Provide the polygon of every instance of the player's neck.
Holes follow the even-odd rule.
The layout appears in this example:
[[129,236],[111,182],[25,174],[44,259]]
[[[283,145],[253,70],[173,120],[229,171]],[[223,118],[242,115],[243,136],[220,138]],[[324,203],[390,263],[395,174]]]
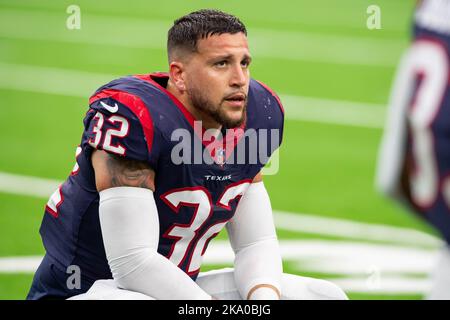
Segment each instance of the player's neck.
[[217,129],[219,132],[222,127],[221,123],[218,123],[208,115],[203,112],[192,106],[188,98],[186,93],[182,93],[172,84],[170,79],[167,84],[167,90],[177,98],[194,117],[196,121],[202,121],[202,127],[207,130],[208,129]]

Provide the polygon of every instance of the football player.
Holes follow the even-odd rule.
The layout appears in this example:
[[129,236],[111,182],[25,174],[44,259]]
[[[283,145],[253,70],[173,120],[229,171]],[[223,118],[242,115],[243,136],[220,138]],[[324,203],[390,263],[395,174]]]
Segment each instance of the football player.
[[[200,10],[177,19],[168,34],[169,72],[135,75],[114,80],[98,89],[90,99],[89,109],[84,120],[85,129],[77,155],[77,164],[69,177],[49,199],[40,231],[47,252],[34,277],[28,299],[63,298],[96,299],[346,299],[345,293],[335,285],[325,281],[283,274],[281,257],[273,221],[270,200],[262,180],[261,170],[267,160],[252,161],[250,151],[254,145],[270,145],[269,155],[281,144],[284,114],[280,99],[267,86],[250,78],[249,67],[251,61],[245,25],[234,16],[216,10]],[[199,274],[203,256],[209,243],[225,225],[235,254],[234,268]],[[71,274],[66,272],[70,266],[78,266],[81,276],[79,288],[68,284]]]
[[432,299],[450,299],[450,253],[448,245],[450,241],[450,76],[450,0],[428,0],[419,3],[415,11],[414,40],[403,56],[398,69],[391,95],[386,126],[378,160],[377,187],[382,192],[398,201],[433,225],[442,235],[446,242],[438,264],[434,272],[432,289],[428,297]]

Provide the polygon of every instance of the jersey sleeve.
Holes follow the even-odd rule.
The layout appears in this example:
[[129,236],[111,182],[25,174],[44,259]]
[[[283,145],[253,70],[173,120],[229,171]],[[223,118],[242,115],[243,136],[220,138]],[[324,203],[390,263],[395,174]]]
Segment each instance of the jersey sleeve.
[[284,118],[285,114],[284,112],[284,108],[280,99],[278,95],[273,91],[271,91],[272,96],[274,100],[274,103],[277,105],[278,109],[277,123],[276,128],[280,130],[279,139],[279,145],[280,147],[283,139],[284,127]]
[[[263,87],[265,91],[264,97],[266,98],[269,106],[271,106],[270,111],[270,120],[271,120],[269,125],[270,129],[278,130],[279,134],[278,148],[281,144],[283,139],[284,125],[284,116],[285,114],[283,105],[278,95],[268,86],[260,81],[256,82]],[[266,105],[265,101],[263,104]]]
[[101,91],[92,96],[90,100],[90,107],[84,120],[84,132],[82,142],[82,147],[89,154],[93,149],[103,150],[111,154],[125,157],[130,159],[149,162],[152,167],[156,167],[158,156],[157,146],[154,139],[155,131],[150,113],[143,101],[138,96],[122,91],[109,89]]

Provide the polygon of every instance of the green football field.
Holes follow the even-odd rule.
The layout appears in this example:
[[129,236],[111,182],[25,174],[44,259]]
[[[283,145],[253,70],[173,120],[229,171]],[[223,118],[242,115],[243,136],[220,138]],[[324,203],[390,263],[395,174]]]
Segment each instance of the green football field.
[[[277,174],[265,177],[274,210],[289,213],[286,221],[277,225],[280,241],[284,245],[290,241],[302,248],[310,248],[311,244],[339,252],[345,246],[346,257],[358,256],[354,248],[380,246],[386,251],[417,249],[419,254],[433,253],[436,248],[433,242],[421,243],[434,230],[374,191],[374,175],[385,110],[397,62],[408,44],[414,0],[366,0],[192,1],[127,1],[47,0],[31,1],[0,0],[0,117],[2,121],[0,139],[0,299],[24,299],[32,279],[32,271],[3,267],[2,258],[41,256],[44,252],[38,231],[47,197],[37,184],[30,183],[21,188],[3,178],[1,173],[62,181],[73,168],[75,149],[80,140],[88,98],[97,87],[117,76],[167,70],[165,43],[167,31],[174,18],[203,7],[223,9],[240,17],[247,26],[253,61],[251,68],[252,77],[263,81],[279,93],[286,109],[285,134],[280,154],[280,168]],[[343,259],[333,272],[333,260],[326,267],[314,260],[321,268],[311,267],[311,261],[302,260],[300,250],[297,258],[293,253],[285,261],[285,271],[306,276],[345,280],[343,287],[351,299],[419,299],[423,297],[428,267],[399,270],[368,262],[376,271],[365,268],[364,261],[359,261],[360,269],[352,268],[352,261]],[[397,229],[417,235],[417,242],[362,231],[378,225],[389,227],[392,235]],[[368,5],[377,4],[381,10],[381,29],[369,30],[366,25]],[[72,4],[77,4],[81,11],[80,30],[67,28],[67,8]],[[223,262],[210,262],[202,271],[230,264]],[[403,284],[417,282],[421,285],[411,289],[408,285],[396,286],[401,278]],[[289,222],[299,218],[299,228]],[[348,232],[339,221],[353,228]],[[223,241],[226,235],[220,234],[217,241]],[[369,285],[375,276],[375,285]]]

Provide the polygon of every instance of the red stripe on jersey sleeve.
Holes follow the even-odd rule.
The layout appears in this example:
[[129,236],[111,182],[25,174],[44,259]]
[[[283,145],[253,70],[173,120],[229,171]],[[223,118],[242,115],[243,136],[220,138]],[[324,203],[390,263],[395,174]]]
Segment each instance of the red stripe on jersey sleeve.
[[154,131],[153,126],[153,122],[150,114],[145,104],[139,97],[134,95],[127,92],[111,89],[107,89],[101,91],[94,95],[89,99],[89,103],[91,104],[101,99],[107,98],[111,98],[115,100],[128,107],[139,120],[143,129],[147,144],[148,148],[149,155],[152,149]]

